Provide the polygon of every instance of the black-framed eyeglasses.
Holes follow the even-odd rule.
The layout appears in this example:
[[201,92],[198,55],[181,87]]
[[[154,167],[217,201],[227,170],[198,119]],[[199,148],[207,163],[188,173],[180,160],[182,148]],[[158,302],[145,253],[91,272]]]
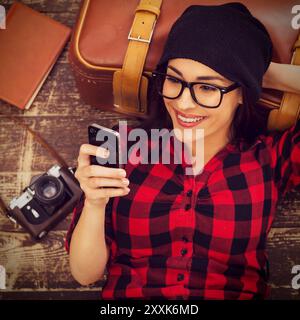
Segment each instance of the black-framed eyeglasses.
[[189,88],[192,97],[195,102],[199,105],[208,108],[215,108],[219,107],[223,99],[223,95],[241,86],[237,82],[227,87],[223,87],[215,85],[202,82],[187,82],[174,76],[154,71],[152,75],[156,89],[159,95],[168,99],[176,99],[180,97],[186,87]]

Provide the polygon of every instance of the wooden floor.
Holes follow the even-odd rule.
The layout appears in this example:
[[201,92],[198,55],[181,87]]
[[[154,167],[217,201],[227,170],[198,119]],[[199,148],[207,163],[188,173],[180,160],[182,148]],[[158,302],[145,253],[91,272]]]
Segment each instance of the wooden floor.
[[[68,225],[70,221],[70,216],[62,222],[41,242],[37,243],[33,241],[27,233],[7,219],[2,212],[0,216],[0,265],[4,266],[7,274],[5,290],[0,290],[0,299],[98,299],[103,282],[87,287],[81,286],[71,277],[68,262],[68,257],[64,249],[64,239]],[[36,130],[53,146],[57,149],[70,166],[75,166],[80,145],[87,142],[87,126],[98,119],[103,125],[112,127],[121,117],[114,113],[103,112],[87,105],[80,99],[67,58],[68,45],[57,62],[30,109],[22,111],[4,102],[0,102],[1,112],[23,118],[32,129]],[[56,161],[50,157],[40,145],[33,141],[32,136],[22,128],[17,126],[6,116],[0,116],[1,125],[0,130],[0,195],[7,203],[15,196],[19,195],[22,189],[28,185],[32,176],[44,172],[53,165]],[[270,260],[271,280],[271,299],[300,299],[300,291],[291,288],[291,283],[293,276],[291,272],[293,265],[300,265],[300,194],[297,193],[296,208],[291,208],[288,197],[278,206],[277,215],[269,236],[268,245],[268,252]],[[39,11],[71,27],[74,24],[79,7],[80,0],[50,0],[23,0],[22,2]],[[0,2],[8,9],[11,4],[10,0]]]

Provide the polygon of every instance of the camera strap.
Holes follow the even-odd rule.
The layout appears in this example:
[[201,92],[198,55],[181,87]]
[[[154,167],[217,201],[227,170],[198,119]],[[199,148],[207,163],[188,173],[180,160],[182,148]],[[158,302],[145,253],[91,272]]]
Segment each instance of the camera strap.
[[[0,112],[1,117],[2,116],[7,117],[13,121],[16,124],[26,129],[32,135],[35,140],[36,141],[43,146],[43,148],[47,150],[50,155],[63,167],[69,168],[66,162],[51,145],[37,132],[32,129],[26,124],[24,120],[15,116],[5,114]],[[6,215],[9,214],[9,210],[0,196],[0,207]]]

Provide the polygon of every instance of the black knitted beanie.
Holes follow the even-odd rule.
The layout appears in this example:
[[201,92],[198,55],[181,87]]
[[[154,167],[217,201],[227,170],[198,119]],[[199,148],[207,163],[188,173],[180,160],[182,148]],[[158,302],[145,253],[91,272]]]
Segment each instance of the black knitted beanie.
[[262,78],[271,61],[273,48],[271,39],[264,25],[256,18],[251,13],[243,4],[236,2],[232,2],[221,5],[193,5],[187,8],[180,17],[176,20],[171,29],[165,44],[164,50],[160,60],[157,65],[157,69],[168,62],[169,59],[178,58],[188,58],[203,63],[230,80],[238,83],[246,89],[249,98],[251,102],[255,102],[259,99],[261,92]]

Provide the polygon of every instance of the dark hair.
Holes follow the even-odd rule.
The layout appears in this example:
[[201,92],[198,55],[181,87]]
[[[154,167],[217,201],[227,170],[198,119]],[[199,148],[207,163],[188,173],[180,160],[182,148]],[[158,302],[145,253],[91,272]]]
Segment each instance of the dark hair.
[[[257,104],[251,103],[247,93],[246,89],[242,87],[243,105],[237,108],[230,129],[230,142],[239,147],[242,140],[246,145],[246,147],[251,145],[260,134],[268,134],[267,125],[268,117],[270,110]],[[173,127],[171,118],[164,104],[163,98],[159,96],[152,81],[150,81],[150,85],[148,89],[148,106],[151,112],[149,117],[138,126],[149,130],[153,128],[159,129],[163,128],[172,129]],[[155,70],[157,71],[165,73],[167,64],[166,64]]]

